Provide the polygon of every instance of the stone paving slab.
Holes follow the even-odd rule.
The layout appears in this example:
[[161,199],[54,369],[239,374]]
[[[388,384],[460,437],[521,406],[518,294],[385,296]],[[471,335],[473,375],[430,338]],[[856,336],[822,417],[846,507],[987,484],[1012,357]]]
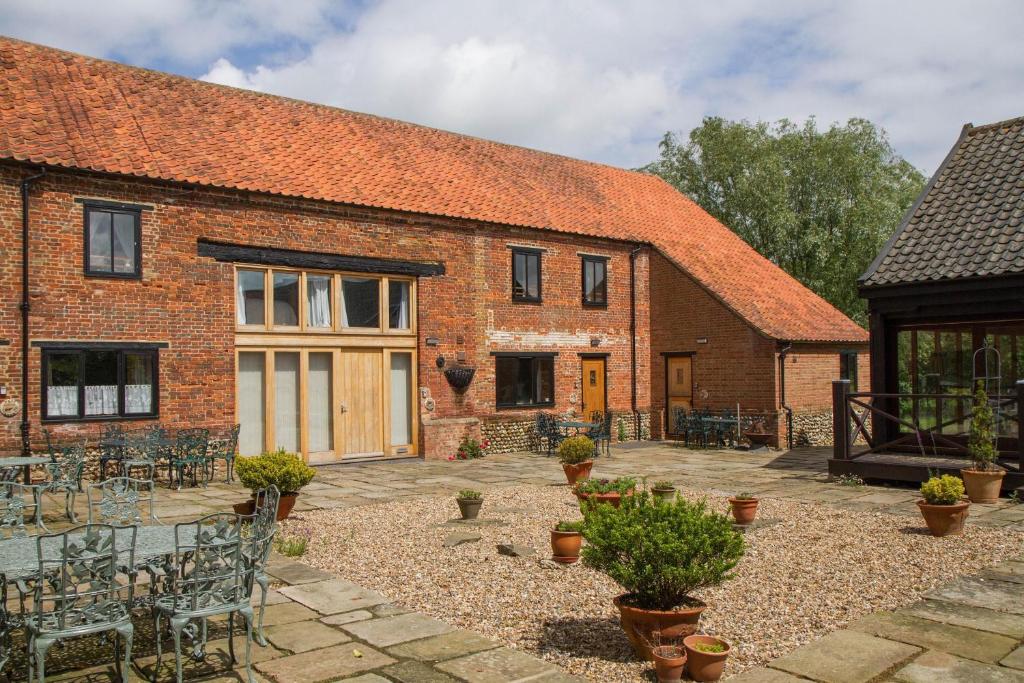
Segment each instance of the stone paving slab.
[[999,662],[1002,666],[1022,670],[1024,670],[1024,645],[1023,645]]
[[463,630],[455,630],[444,634],[397,645],[388,649],[389,653],[397,657],[414,659],[422,661],[442,661],[497,647],[499,643],[471,631]]
[[337,626],[354,622],[373,618],[374,614],[366,610],[354,610],[356,611],[342,613],[323,617],[320,621],[325,624]]
[[991,609],[1024,616],[1024,602],[1021,598],[1022,592],[1020,584],[986,579],[973,576],[959,578],[951,583],[925,593],[924,597],[945,600],[970,606]]
[[265,627],[304,621],[314,619],[319,616],[316,612],[298,603],[289,601],[290,602],[268,606],[263,615],[264,618],[263,623]]
[[439,663],[436,668],[469,683],[510,683],[534,681],[544,674],[561,673],[554,665],[509,648],[501,647]]
[[448,624],[419,613],[412,612],[405,614],[355,622],[341,626],[348,633],[375,646],[384,647],[447,633],[454,629]]
[[279,649],[288,651],[295,654],[340,644],[351,640],[349,636],[339,630],[325,624],[313,621],[304,621],[276,626],[265,629],[265,635],[272,645]]
[[997,663],[1011,652],[1017,644],[1017,639],[983,631],[931,621],[902,613],[880,612],[864,616],[849,627],[853,630],[888,639],[987,663]]
[[386,667],[380,671],[398,683],[456,683],[455,679],[420,662],[414,661],[406,661]]
[[347,643],[322,649],[262,662],[256,666],[259,671],[278,683],[316,683],[333,680],[383,667],[395,663],[394,659],[365,645]]
[[344,580],[333,579],[283,588],[279,591],[291,599],[324,615],[336,614],[370,607],[387,602],[386,598],[380,594]]
[[806,683],[807,679],[799,678],[785,672],[768,668],[761,667],[753,669],[749,669],[738,675],[728,679],[730,683]]
[[854,631],[836,631],[771,662],[769,667],[824,683],[866,683],[901,664],[922,650],[917,647],[895,642]]
[[917,617],[968,628],[996,633],[1018,639],[1024,639],[1024,616],[1008,614],[1003,612],[938,600],[929,600],[917,601],[909,606],[900,609],[899,611]]
[[1024,673],[1003,667],[987,665],[964,659],[945,653],[928,651],[895,673],[893,679],[902,683],[1024,683]]

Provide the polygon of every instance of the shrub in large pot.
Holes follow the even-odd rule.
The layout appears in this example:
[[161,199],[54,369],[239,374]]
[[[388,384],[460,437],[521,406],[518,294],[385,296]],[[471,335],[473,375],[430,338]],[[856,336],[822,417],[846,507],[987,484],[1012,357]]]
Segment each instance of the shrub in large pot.
[[961,533],[968,514],[969,502],[963,500],[964,484],[959,478],[951,475],[944,475],[940,477],[932,477],[921,486],[922,499],[917,502],[920,510],[931,533],[935,536],[943,536]]
[[734,530],[730,519],[709,509],[704,501],[692,502],[680,498],[671,503],[656,502],[645,492],[623,498],[620,508],[604,505],[585,506],[583,536],[587,543],[581,552],[585,565],[606,574],[626,590],[613,601],[620,613],[620,623],[638,655],[649,660],[653,645],[679,639],[694,633],[705,604],[692,594],[699,589],[717,585],[730,578],[744,551],[743,535]]
[[968,444],[968,451],[972,461],[972,467],[960,470],[967,495],[972,503],[992,503],[998,500],[1005,471],[996,462],[998,455],[993,412],[987,395],[979,383],[972,408],[971,423]]
[[595,450],[594,442],[586,436],[579,435],[563,440],[558,446],[558,456],[569,485],[572,486],[581,481],[589,479],[593,463],[593,457]]
[[271,452],[266,452],[258,456],[236,458],[235,470],[240,482],[252,492],[252,497],[249,501],[235,505],[235,510],[241,514],[251,514],[254,510],[256,492],[273,484],[281,491],[277,520],[281,521],[287,518],[295,503],[299,491],[314,478],[316,471],[303,462],[300,457],[282,449]]
[[636,479],[631,477],[620,477],[613,480],[604,479],[596,480],[590,479],[577,484],[574,490],[575,495],[585,504],[606,503],[618,509],[622,498],[633,495],[636,489],[637,483]]

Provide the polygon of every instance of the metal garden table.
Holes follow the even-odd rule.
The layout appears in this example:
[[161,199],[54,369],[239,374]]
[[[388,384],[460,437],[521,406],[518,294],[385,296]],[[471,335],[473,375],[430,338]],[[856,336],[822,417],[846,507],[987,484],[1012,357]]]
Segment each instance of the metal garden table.
[[45,464],[52,461],[49,457],[43,456],[35,456],[31,457],[16,457],[0,458],[0,468],[17,467],[22,467],[24,483],[27,485],[31,485],[31,478],[30,467],[32,466]]
[[577,433],[582,430],[591,430],[601,428],[601,423],[597,423],[578,421],[558,421],[557,426],[564,431],[571,429],[575,429]]

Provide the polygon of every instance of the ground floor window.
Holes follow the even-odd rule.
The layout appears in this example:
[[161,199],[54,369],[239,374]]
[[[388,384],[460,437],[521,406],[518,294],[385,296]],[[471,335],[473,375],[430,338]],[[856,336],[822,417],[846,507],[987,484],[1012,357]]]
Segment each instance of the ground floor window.
[[98,347],[69,349],[63,348],[44,349],[42,353],[42,379],[43,419],[58,421],[100,419],[115,417],[155,417],[157,413],[158,353],[153,349],[116,348]]
[[496,357],[496,403],[498,407],[524,407],[545,406],[554,405],[554,355],[524,355],[503,356]]
[[857,367],[858,355],[856,351],[842,351],[840,354],[840,379],[844,379],[850,381],[850,391],[857,392],[858,384],[858,369]]

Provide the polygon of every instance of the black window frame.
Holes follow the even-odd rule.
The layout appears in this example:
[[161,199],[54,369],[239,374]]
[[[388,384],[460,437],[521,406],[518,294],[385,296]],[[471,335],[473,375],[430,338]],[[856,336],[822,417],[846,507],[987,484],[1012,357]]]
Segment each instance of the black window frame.
[[[556,375],[555,368],[557,353],[550,353],[492,352],[495,359],[495,405],[497,409],[528,409],[554,406],[556,402]],[[536,360],[546,360],[550,361],[551,374],[550,378],[551,396],[550,401],[542,402],[531,401],[530,403],[504,403],[500,401],[501,387],[498,382],[498,362],[510,360],[528,361],[532,364],[531,375],[533,385],[530,391],[532,397],[536,397],[536,381],[537,371]]]
[[[83,201],[83,260],[85,276],[95,278],[130,279],[142,279],[142,254],[141,215],[144,207],[133,205],[99,201]],[[93,211],[106,213],[128,215],[133,217],[134,227],[134,270],[130,272],[117,272],[113,270],[113,242],[111,242],[111,271],[93,269],[90,259],[90,238],[89,234],[90,216]],[[113,240],[113,219],[111,219],[111,240]]]
[[[543,299],[543,276],[542,272],[543,262],[543,250],[537,249],[518,247],[511,248],[511,265],[510,269],[511,277],[511,297],[513,301],[531,303],[541,303]],[[537,296],[533,297],[526,294],[520,295],[516,294],[516,256],[523,256],[527,259],[536,258],[537,264]],[[525,261],[527,269],[527,276],[529,272],[528,261]],[[527,291],[529,288],[529,283],[527,278]]]
[[840,379],[845,379],[850,381],[850,391],[854,392],[858,390],[858,352],[854,350],[844,350],[840,352]]
[[[84,344],[44,346],[41,351],[40,403],[42,423],[58,423],[100,422],[136,420],[150,420],[159,418],[159,347],[150,346],[115,346],[104,344],[99,344],[92,346]],[[82,379],[84,355],[89,352],[117,352],[118,408],[118,413],[114,415],[85,415],[85,385]],[[48,416],[48,382],[50,356],[58,354],[67,355],[74,354],[78,356],[78,416]],[[146,355],[150,357],[152,366],[152,386],[151,411],[147,413],[125,413],[125,393],[126,375],[125,354]]]
[[[608,257],[592,255],[581,255],[581,297],[583,306],[593,308],[607,308],[608,304]],[[588,295],[586,287],[586,271],[588,263],[593,264],[595,267],[600,266],[603,270],[603,300],[600,301],[588,299]]]

